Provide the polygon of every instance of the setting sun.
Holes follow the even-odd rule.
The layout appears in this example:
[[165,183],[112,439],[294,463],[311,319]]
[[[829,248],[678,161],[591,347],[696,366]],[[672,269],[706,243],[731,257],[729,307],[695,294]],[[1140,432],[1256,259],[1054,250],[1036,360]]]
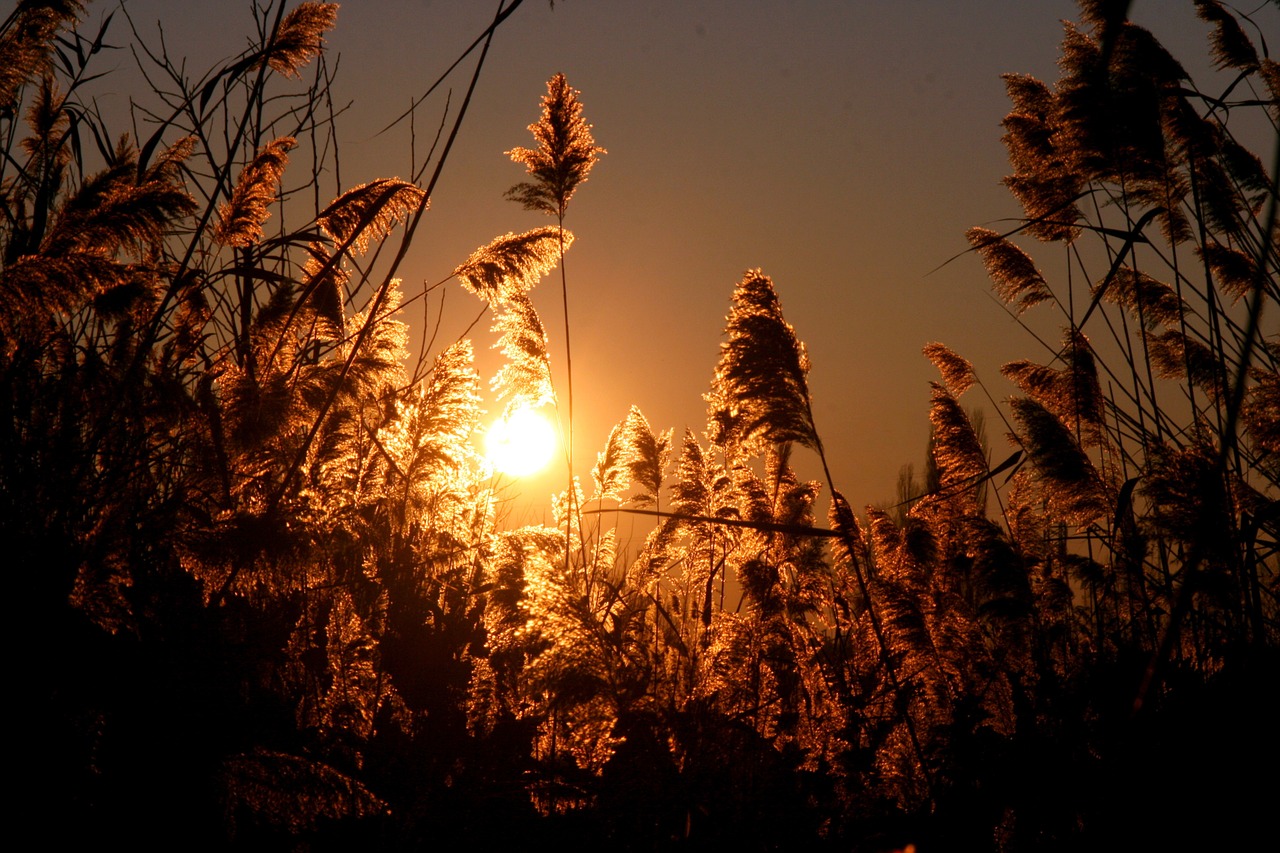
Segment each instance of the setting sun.
[[486,455],[499,471],[512,477],[521,477],[537,472],[549,462],[556,445],[555,431],[549,421],[537,410],[522,408],[495,422],[486,435],[485,443]]

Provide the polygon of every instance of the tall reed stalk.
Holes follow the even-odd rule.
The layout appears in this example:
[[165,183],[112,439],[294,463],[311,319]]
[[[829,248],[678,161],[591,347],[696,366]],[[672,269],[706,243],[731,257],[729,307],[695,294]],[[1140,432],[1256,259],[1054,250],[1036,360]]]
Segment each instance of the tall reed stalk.
[[[564,219],[568,204],[579,185],[585,181],[604,149],[595,145],[590,126],[583,119],[579,93],[570,87],[564,74],[556,74],[548,81],[540,119],[528,127],[538,145],[536,149],[517,147],[507,152],[513,161],[523,164],[534,180],[514,185],[506,194],[507,198],[521,203],[526,210],[538,211],[556,218],[558,228],[561,288],[566,360],[567,425],[565,451],[568,480],[568,511],[571,520],[578,518],[581,509],[577,507],[574,468],[574,424],[572,363],[567,276],[564,261],[565,244]],[[569,570],[570,544],[566,538],[565,571]],[[571,521],[566,531],[573,530]]]

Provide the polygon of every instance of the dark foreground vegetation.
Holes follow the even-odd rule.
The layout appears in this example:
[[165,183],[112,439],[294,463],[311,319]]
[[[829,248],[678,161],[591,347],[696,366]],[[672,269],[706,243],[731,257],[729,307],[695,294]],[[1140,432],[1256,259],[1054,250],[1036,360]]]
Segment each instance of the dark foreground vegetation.
[[[959,398],[983,391],[978,371],[942,344],[925,347],[941,374],[933,390],[931,455],[922,478],[904,477],[902,506],[857,510],[834,483],[799,480],[791,454],[826,458],[809,403],[806,357],[769,278],[753,270],[735,287],[703,433],[654,431],[635,408],[612,434],[587,486],[557,501],[558,526],[500,530],[489,472],[472,448],[483,389],[465,339],[409,363],[396,273],[466,109],[453,110],[421,174],[326,190],[335,137],[322,35],[336,20],[330,4],[259,8],[256,47],[196,79],[163,52],[139,53],[151,82],[124,137],[86,98],[99,48],[129,34],[119,15],[103,33],[79,29],[80,3],[22,1],[0,28],[0,539],[9,586],[11,824],[42,839],[150,848],[425,849],[464,846],[768,849],[1245,849],[1274,841],[1278,731],[1280,402],[1276,174],[1233,135],[1241,121],[1277,139],[1280,70],[1249,18],[1216,2],[1196,3],[1225,88],[1203,92],[1153,38],[1108,3],[1086,2],[1065,37],[1058,82],[1008,77],[1010,188],[1026,212],[1005,234],[975,228],[968,236],[1011,312],[1056,315],[1061,335],[1040,357],[1001,368],[1022,393],[996,407],[1009,435],[989,452]],[[493,388],[503,406],[551,398],[545,333],[527,293],[568,249],[566,206],[598,155],[573,88],[553,77],[531,149],[512,152],[530,174],[510,195],[556,224],[499,238],[457,267],[456,280],[490,306],[508,364]],[[616,508],[656,513],[653,532],[623,561],[608,520]],[[486,41],[469,54],[478,75]]]

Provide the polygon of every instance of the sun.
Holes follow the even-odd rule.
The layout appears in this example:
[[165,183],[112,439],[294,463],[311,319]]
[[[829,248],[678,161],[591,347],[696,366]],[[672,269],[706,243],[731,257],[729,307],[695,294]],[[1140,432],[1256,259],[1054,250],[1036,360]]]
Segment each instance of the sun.
[[485,437],[486,456],[500,472],[513,477],[523,477],[539,471],[550,461],[557,443],[554,429],[545,416],[533,409],[521,408],[498,420],[492,425]]

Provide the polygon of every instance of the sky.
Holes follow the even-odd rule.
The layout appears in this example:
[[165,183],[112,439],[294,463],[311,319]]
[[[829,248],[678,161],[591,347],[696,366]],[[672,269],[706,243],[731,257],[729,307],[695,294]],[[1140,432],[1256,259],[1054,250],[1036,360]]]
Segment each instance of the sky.
[[[526,127],[537,118],[547,78],[561,71],[578,91],[603,156],[570,205],[565,224],[577,237],[567,259],[579,473],[585,478],[612,425],[637,404],[655,429],[704,429],[705,403],[733,287],[751,267],[771,275],[788,319],[809,349],[815,416],[837,486],[856,506],[891,500],[901,466],[922,463],[928,434],[929,383],[937,374],[920,349],[935,340],[968,357],[996,389],[1001,362],[1046,354],[992,298],[980,261],[966,251],[965,230],[974,225],[1001,228],[1020,211],[1000,182],[1008,170],[999,124],[1008,109],[1000,74],[1025,72],[1052,83],[1065,19],[1078,20],[1075,4],[1061,0],[556,0],[526,0],[497,32],[458,140],[402,272],[407,297],[444,278],[475,249],[499,235],[550,223],[502,197],[525,174],[503,151],[533,144]],[[379,133],[437,78],[492,19],[498,0],[353,0],[342,4],[326,49],[340,63],[335,91],[352,105],[340,121],[342,180],[346,185],[412,172],[407,124]],[[161,17],[171,51],[188,53],[199,68],[241,49],[253,27],[247,3],[219,0],[182,12],[149,0],[128,5],[143,34]],[[1205,68],[1208,29],[1182,0],[1136,0],[1130,12],[1195,73]],[[462,334],[480,304],[456,285],[415,304],[404,314],[417,336],[439,323],[436,348]],[[564,389],[559,277],[544,280],[533,295],[550,335],[557,388]],[[456,107],[475,67],[469,60],[416,113],[419,148],[441,122],[449,87]],[[471,332],[486,378],[500,364],[485,320]],[[989,402],[965,398],[986,409],[997,457],[1005,441]],[[536,479],[520,486],[542,506],[554,485]],[[1047,266],[1062,250],[1046,246],[1031,252]],[[94,3],[91,18],[112,7]]]

